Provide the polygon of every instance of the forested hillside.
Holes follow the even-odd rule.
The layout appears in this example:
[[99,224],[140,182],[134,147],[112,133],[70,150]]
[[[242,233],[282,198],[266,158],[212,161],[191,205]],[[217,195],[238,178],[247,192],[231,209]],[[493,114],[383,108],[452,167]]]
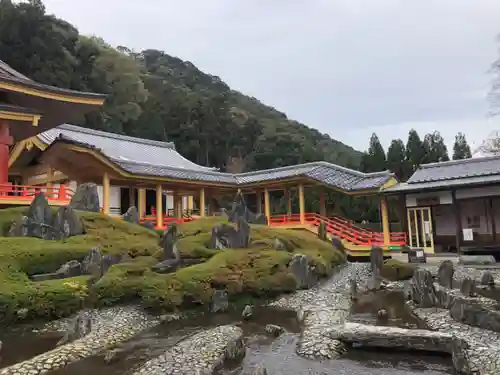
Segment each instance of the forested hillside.
[[81,120],[81,124],[93,128],[158,140],[174,141],[181,154],[200,164],[218,167],[224,170],[237,171],[268,168],[316,160],[324,160],[351,167],[359,166],[361,153],[300,123],[288,119],[286,115],[258,101],[233,90],[218,77],[200,71],[195,65],[157,50],[131,51],[124,47],[113,48],[99,38],[82,36],[71,24],[46,13],[42,2],[38,0],[17,4],[7,0],[0,0],[0,58],[15,69],[39,82],[61,87],[110,94],[103,109]]

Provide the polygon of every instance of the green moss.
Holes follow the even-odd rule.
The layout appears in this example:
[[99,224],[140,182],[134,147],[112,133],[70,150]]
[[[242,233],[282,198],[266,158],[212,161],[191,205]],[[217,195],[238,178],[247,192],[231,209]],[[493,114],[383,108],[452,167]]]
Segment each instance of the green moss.
[[[28,310],[27,317],[50,317],[66,315],[79,309],[84,298],[106,305],[138,299],[146,306],[170,310],[176,308],[209,303],[215,289],[226,289],[233,300],[247,296],[260,298],[294,290],[297,285],[288,265],[294,253],[306,254],[315,266],[315,271],[322,276],[327,275],[333,266],[344,261],[343,255],[327,243],[307,232],[272,228],[252,224],[250,249],[236,249],[214,250],[208,248],[213,226],[219,223],[228,223],[225,217],[211,217],[184,224],[179,226],[180,239],[176,242],[182,258],[198,258],[202,263],[181,269],[171,274],[163,275],[152,272],[150,267],[155,264],[162,252],[158,245],[158,236],[156,232],[99,214],[80,212],[81,217],[87,230],[87,234],[73,237],[63,241],[46,241],[33,238],[16,238],[0,237],[0,307],[4,320],[16,319],[19,310]],[[27,275],[56,271],[66,261],[84,258],[90,247],[100,247],[104,253],[121,254],[128,260],[113,267],[88,291],[88,277],[32,283]],[[8,229],[10,223],[22,214],[22,209],[0,210],[0,225]],[[276,238],[283,243],[287,251],[278,251],[273,248]]]
[[412,264],[406,263],[401,262],[397,260],[390,259],[385,261],[382,268],[382,276],[387,279],[393,281],[405,280],[410,279],[413,275],[415,268]]
[[[105,253],[119,254],[132,258],[151,255],[159,251],[158,237],[155,233],[140,226],[135,225],[97,213],[79,212],[87,232],[85,235],[72,237],[62,241],[51,241],[29,238],[0,237],[0,320],[9,321],[18,317],[17,311],[27,309],[27,317],[57,317],[66,315],[79,309],[81,305],[81,301],[88,293],[86,288],[88,277],[46,281],[34,283],[29,279],[28,275],[53,272],[66,262],[75,259],[82,260],[91,247],[98,247]],[[28,209],[24,207],[0,210],[0,228],[6,235],[12,222],[18,219]]]

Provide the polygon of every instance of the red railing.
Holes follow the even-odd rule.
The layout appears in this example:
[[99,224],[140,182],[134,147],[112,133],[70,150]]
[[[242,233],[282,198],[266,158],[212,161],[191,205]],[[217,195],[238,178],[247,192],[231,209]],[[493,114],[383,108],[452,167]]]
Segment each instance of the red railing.
[[63,184],[58,187],[50,186],[32,186],[22,185],[4,184],[0,184],[0,205],[2,200],[8,200],[31,201],[38,193],[43,192],[49,201],[54,201],[69,202],[73,195],[73,191]]
[[[304,218],[306,223],[311,224],[315,226],[319,226],[321,222],[325,223],[327,232],[338,237],[346,240],[356,245],[363,245],[367,246],[380,245],[384,245],[384,233],[371,231],[364,228],[357,227],[345,219],[340,219],[335,217],[331,218],[327,218],[315,213],[305,213]],[[301,224],[299,214],[285,215],[275,215],[270,218],[270,226],[291,225],[297,225]],[[407,243],[406,232],[390,232],[390,245],[403,245]]]

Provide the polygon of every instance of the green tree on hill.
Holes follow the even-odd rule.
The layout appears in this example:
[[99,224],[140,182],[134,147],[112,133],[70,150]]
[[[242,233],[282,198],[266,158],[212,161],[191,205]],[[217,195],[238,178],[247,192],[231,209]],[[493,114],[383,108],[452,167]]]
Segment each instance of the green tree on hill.
[[383,146],[382,146],[378,137],[374,132],[370,139],[369,147],[362,157],[362,161],[361,165],[362,171],[369,173],[370,172],[374,172],[383,171],[387,169],[386,155]]
[[455,137],[455,141],[453,147],[453,160],[457,160],[471,158],[472,156],[470,147],[467,142],[465,135],[463,133],[459,132]]
[[403,180],[406,179],[406,160],[405,145],[401,139],[394,139],[391,143],[388,150],[387,155],[387,168],[396,175],[399,180]]
[[416,130],[412,129],[409,132],[408,139],[406,145],[406,157],[408,172],[407,176],[409,177],[413,172],[419,166],[424,162],[425,158],[426,151],[424,147],[423,143],[418,134]]

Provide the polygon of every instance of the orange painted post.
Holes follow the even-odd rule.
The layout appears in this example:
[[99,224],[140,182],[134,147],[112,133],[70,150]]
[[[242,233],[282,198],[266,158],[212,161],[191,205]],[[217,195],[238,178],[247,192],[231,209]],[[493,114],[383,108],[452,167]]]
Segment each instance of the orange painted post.
[[58,193],[57,199],[61,201],[66,200],[66,188],[65,184],[60,184],[59,188]]
[[163,229],[163,194],[162,185],[158,184],[156,188],[156,227],[159,229]]
[[264,213],[267,219],[268,225],[270,225],[271,214],[270,203],[270,196],[269,191],[266,187],[264,190]]
[[206,189],[202,188],[200,190],[200,215],[201,217],[205,217],[206,204],[205,201],[205,190]]
[[10,135],[10,131],[8,123],[5,121],[0,120],[0,184],[8,184],[8,173],[9,151],[9,146],[13,143],[13,139]]
[[382,198],[380,204],[382,220],[383,236],[384,241],[384,245],[389,245],[390,243],[390,234],[389,219],[387,202],[386,198]]
[[300,224],[305,224],[305,203],[304,190],[304,186],[303,184],[299,184],[299,210]]
[[108,172],[104,172],[103,179],[103,213],[107,215],[109,215],[110,203],[110,180]]
[[146,189],[144,188],[139,188],[138,191],[138,212],[139,216],[141,219],[145,217],[146,211]]

